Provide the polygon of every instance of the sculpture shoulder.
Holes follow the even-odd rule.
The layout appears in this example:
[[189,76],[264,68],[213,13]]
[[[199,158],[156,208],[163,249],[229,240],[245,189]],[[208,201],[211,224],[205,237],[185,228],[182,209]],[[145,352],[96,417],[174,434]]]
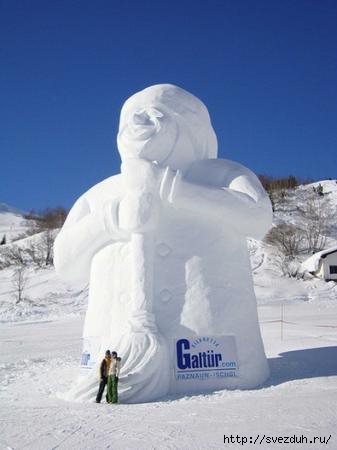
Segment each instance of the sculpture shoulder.
[[207,159],[205,160],[196,161],[189,169],[185,175],[185,177],[188,181],[200,184],[222,187],[228,187],[236,179],[243,176],[250,179],[254,182],[256,181],[260,184],[255,174],[250,170],[241,164],[227,159]]
[[94,211],[101,209],[106,200],[119,198],[122,194],[122,186],[121,175],[116,175],[111,177],[110,177],[95,185],[79,197],[71,209],[64,225],[64,228],[67,228],[80,220],[87,215]]
[[121,197],[123,189],[121,177],[121,173],[110,177],[100,182],[92,187],[87,191],[79,198],[77,202],[84,202],[88,204],[91,210],[95,209],[103,204],[106,200]]

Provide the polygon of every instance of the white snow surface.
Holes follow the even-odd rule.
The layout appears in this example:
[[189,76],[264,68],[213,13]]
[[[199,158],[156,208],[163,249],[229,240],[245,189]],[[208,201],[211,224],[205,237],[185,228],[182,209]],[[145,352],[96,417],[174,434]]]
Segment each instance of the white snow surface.
[[[81,350],[84,315],[87,307],[87,291],[77,291],[62,282],[53,269],[29,270],[27,286],[23,303],[15,306],[11,282],[12,268],[0,271],[0,449],[58,450],[145,449],[181,449],[260,448],[265,450],[282,449],[335,449],[337,445],[337,293],[337,284],[313,278],[305,281],[281,276],[273,248],[258,241],[250,240],[249,249],[258,304],[259,320],[271,375],[261,388],[249,390],[225,390],[202,395],[185,395],[168,396],[151,403],[114,405],[64,401],[61,395],[68,392],[78,374]],[[331,434],[328,444],[318,442],[303,444],[268,443],[266,438],[296,437],[328,439]],[[224,443],[224,435],[258,439],[256,444]],[[305,191],[309,189],[304,186],[295,190],[292,202],[299,205],[305,201]],[[282,214],[282,220],[292,220],[293,215],[285,210]],[[331,195],[332,208],[337,204],[337,195]],[[332,243],[335,234],[328,236]],[[278,212],[274,220],[280,220]]]
[[[336,428],[337,422],[337,331],[336,301],[321,305],[319,301],[306,302],[289,299],[284,311],[283,338],[281,340],[280,307],[278,303],[265,304],[259,308],[260,323],[271,373],[270,377],[262,387],[252,390],[219,391],[205,395],[192,395],[168,396],[155,402],[134,405],[122,404],[117,405],[71,402],[62,400],[58,393],[68,391],[77,374],[82,342],[83,317],[63,317],[53,320],[2,324],[0,330],[1,349],[0,356],[0,449],[27,449],[31,450],[64,449],[98,450],[107,449],[186,449],[255,448],[255,445],[224,444],[223,436],[236,436],[261,440],[263,436],[275,438],[279,437],[304,436],[308,439],[331,437],[328,444],[289,444],[286,448],[335,449],[337,444]],[[267,444],[266,439],[257,448],[268,450],[285,448],[284,443]]]

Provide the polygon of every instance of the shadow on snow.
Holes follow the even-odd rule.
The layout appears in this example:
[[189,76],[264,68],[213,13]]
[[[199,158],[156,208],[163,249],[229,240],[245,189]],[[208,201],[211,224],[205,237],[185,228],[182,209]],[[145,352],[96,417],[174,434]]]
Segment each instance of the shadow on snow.
[[268,380],[264,383],[263,388],[281,384],[289,381],[314,378],[318,377],[337,376],[337,348],[335,345],[330,347],[324,347],[304,349],[284,352],[277,357],[268,359],[271,374]]

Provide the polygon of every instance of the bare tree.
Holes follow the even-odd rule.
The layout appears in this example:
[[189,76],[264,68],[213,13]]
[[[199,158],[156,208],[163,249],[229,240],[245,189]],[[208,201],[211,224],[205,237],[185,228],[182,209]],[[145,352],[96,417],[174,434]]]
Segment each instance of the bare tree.
[[14,272],[12,276],[12,285],[14,289],[14,295],[16,299],[16,304],[20,303],[23,299],[23,296],[24,290],[27,284],[27,278],[26,267],[22,265],[18,265]]
[[48,229],[50,230],[55,229],[61,228],[67,216],[67,210],[63,207],[59,206],[54,208],[47,208],[39,213],[32,211],[24,217],[28,220],[32,230],[33,234],[44,231]]
[[42,244],[44,249],[45,258],[44,256],[45,265],[47,266],[52,264],[53,262],[53,248],[55,237],[55,230],[53,229],[48,228],[43,234],[42,240]]
[[259,178],[261,183],[268,193],[278,190],[293,189],[299,185],[300,184],[300,180],[294,176],[290,175],[286,177],[275,178],[271,176],[267,175],[260,175],[258,176]]
[[36,236],[25,249],[25,250],[31,261],[39,267],[45,267],[53,264],[53,246],[57,231],[52,229],[47,229],[40,233],[37,240]]
[[272,228],[269,232],[265,238],[265,242],[277,246],[284,255],[288,257],[293,257],[300,253],[305,237],[304,231],[300,228],[293,225],[284,224],[280,224]]
[[58,207],[54,208],[48,208],[38,214],[33,211],[25,218],[30,221],[31,227],[29,234],[40,234],[39,240],[35,240],[28,246],[27,251],[32,261],[40,267],[52,265],[53,263],[53,245],[57,233],[57,229],[62,227],[67,215],[67,211],[62,207]]
[[309,197],[304,207],[300,208],[299,209],[302,215],[301,222],[302,220],[302,226],[306,239],[307,251],[313,253],[314,253],[323,249],[326,243],[326,235],[328,226],[333,217],[333,212],[327,200],[322,196],[318,196],[314,194],[313,196]]
[[56,235],[56,230],[48,228],[42,232],[41,238],[37,246],[37,252],[38,258],[42,264],[42,265],[47,266],[52,265],[53,261],[53,246]]
[[300,261],[296,258],[292,256],[286,256],[281,252],[277,252],[274,256],[274,261],[275,265],[279,268],[283,276],[291,278],[302,279],[309,279],[313,277],[309,274],[301,271],[301,265]]
[[10,245],[12,246],[7,246],[1,249],[0,251],[1,255],[2,267],[8,267],[12,265],[18,265],[22,266],[26,265],[27,261],[27,260],[24,249],[20,247],[17,245]]

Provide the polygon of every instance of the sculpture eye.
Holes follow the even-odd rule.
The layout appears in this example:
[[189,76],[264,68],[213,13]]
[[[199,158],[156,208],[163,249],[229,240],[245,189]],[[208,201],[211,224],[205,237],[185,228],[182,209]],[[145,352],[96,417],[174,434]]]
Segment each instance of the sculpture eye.
[[157,121],[157,119],[159,119],[163,117],[163,113],[157,109],[155,108],[146,108],[148,109],[144,109],[136,111],[133,116],[133,120],[134,124],[144,126],[154,126]]
[[153,123],[147,111],[143,111],[139,112],[136,112],[133,117],[133,120],[136,125],[141,125],[145,126],[150,125],[150,126],[154,124]]

